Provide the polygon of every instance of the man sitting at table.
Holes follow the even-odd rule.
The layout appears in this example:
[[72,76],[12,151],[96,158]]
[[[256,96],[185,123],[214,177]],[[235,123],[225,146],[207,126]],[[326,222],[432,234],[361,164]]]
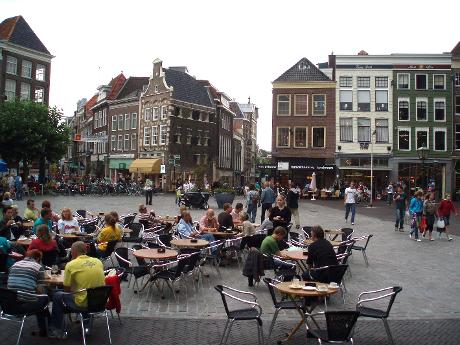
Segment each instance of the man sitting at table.
[[200,231],[195,229],[192,222],[192,218],[189,211],[183,211],[182,213],[182,217],[177,226],[177,229],[180,235],[186,238],[190,238],[190,237],[202,239],[206,240],[210,242],[214,242],[215,240],[214,236],[211,234],[207,234],[209,233],[204,234]]
[[219,229],[219,225],[216,218],[215,219],[215,214],[213,209],[208,209],[205,214],[200,220],[200,229],[201,231],[210,232],[215,232]]
[[240,219],[241,212],[243,209],[243,204],[241,203],[237,203],[231,213],[232,218],[233,220],[233,224],[236,226],[241,224],[242,223]]
[[[93,288],[105,285],[105,280],[102,262],[99,259],[90,257],[86,255],[86,244],[80,240],[72,244],[71,250],[72,260],[66,265],[64,273],[64,291],[58,291],[54,293],[52,311],[49,334],[50,338],[62,338],[62,325],[65,307],[77,312],[84,311],[87,307],[87,292],[73,293],[69,292],[75,292],[81,289]],[[83,313],[85,321],[89,321]]]
[[286,234],[286,230],[281,226],[277,226],[279,227],[276,227],[272,234],[273,235],[266,236],[261,245],[260,250],[262,253],[270,256],[273,255],[280,256],[280,250],[278,245],[278,241],[280,241],[284,238]]
[[29,220],[36,221],[38,218],[38,211],[36,207],[35,209],[35,201],[31,199],[30,199],[28,200],[27,201],[27,205],[25,210],[24,211],[23,217],[25,220]]
[[[309,245],[308,249],[308,253],[307,264],[309,268],[317,268],[326,266],[337,265],[338,263],[335,252],[332,245],[329,241],[324,238],[324,232],[321,226],[313,226],[311,232],[311,238],[313,243]],[[314,280],[321,281],[321,274],[318,272],[311,271],[303,273],[303,280]]]
[[0,223],[0,236],[5,238],[9,240],[11,239],[11,234],[13,230],[14,227],[17,226],[13,218],[14,211],[13,211],[12,207],[4,207],[3,210],[3,219]]
[[[7,284],[8,289],[34,294],[44,294],[43,287],[39,285],[39,281],[44,280],[44,270],[40,262],[42,258],[42,253],[38,250],[34,249],[27,252],[24,259],[15,263],[10,269]],[[47,308],[45,309],[49,301],[48,295],[44,295],[37,297],[19,293],[18,295],[19,305],[16,306],[24,313],[37,310],[41,310],[41,312],[36,314],[39,328],[39,334],[43,337],[47,335],[46,321],[46,317],[49,317],[49,312]]]
[[233,219],[231,215],[232,209],[232,205],[229,203],[225,203],[223,206],[223,212],[222,212],[218,215],[218,219],[219,227],[221,228],[230,229],[228,228],[233,229],[234,226]]
[[47,225],[50,230],[53,228],[52,215],[52,210],[49,208],[43,208],[40,213],[41,216],[34,222],[34,225],[32,230],[34,234],[36,234],[36,230],[38,226],[43,224]]

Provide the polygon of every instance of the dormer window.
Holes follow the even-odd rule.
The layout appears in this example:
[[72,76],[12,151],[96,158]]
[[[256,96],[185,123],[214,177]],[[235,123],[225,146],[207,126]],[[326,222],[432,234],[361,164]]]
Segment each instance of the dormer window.
[[154,91],[155,93],[159,93],[159,89],[158,85],[155,85],[154,87]]

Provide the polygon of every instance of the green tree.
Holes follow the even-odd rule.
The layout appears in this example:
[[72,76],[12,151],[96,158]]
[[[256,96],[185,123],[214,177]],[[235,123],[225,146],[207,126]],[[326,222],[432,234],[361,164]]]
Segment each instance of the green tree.
[[24,173],[28,174],[28,166],[33,162],[38,162],[40,169],[40,181],[43,182],[45,171],[45,161],[56,162],[64,155],[70,142],[70,130],[63,122],[63,113],[55,107],[49,108],[45,105],[28,101],[18,101],[13,102],[0,102],[0,154],[2,158],[19,168],[19,161],[23,161]]

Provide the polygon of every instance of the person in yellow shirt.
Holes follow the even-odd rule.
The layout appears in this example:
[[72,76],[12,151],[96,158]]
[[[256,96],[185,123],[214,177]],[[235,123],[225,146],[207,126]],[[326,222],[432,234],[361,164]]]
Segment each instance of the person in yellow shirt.
[[[105,285],[105,279],[102,262],[99,259],[90,257],[86,255],[87,251],[86,244],[81,241],[74,242],[71,248],[72,260],[66,265],[64,273],[64,291],[56,291],[53,297],[53,303],[50,327],[49,337],[54,338],[62,338],[62,325],[65,307],[69,308],[78,312],[84,311],[87,307],[87,294],[84,292],[73,294],[68,292],[75,292],[81,289],[93,288]],[[86,316],[83,312],[83,316],[86,320]]]
[[117,219],[111,214],[107,214],[105,217],[105,222],[106,226],[102,229],[97,238],[98,246],[98,253],[104,254],[100,252],[105,252],[107,248],[107,242],[112,241],[121,241],[122,237],[122,232],[117,226]]
[[24,211],[24,220],[31,220],[36,221],[38,218],[39,212],[37,208],[35,208],[34,200],[30,199],[28,200],[27,201],[27,206],[25,210]]

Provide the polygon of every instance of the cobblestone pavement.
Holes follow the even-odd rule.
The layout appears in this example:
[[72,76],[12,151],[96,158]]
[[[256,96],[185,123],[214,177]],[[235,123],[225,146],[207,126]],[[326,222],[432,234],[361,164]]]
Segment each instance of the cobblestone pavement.
[[[407,230],[403,233],[393,231],[393,217],[385,221],[381,215],[388,211],[387,206],[377,204],[374,209],[358,208],[355,228],[355,235],[374,233],[368,248],[369,267],[365,266],[362,255],[355,252],[350,261],[352,276],[345,279],[347,290],[345,307],[337,296],[330,299],[330,308],[354,308],[359,292],[397,285],[403,286],[403,290],[396,300],[391,315],[395,319],[456,319],[460,317],[460,301],[458,297],[460,282],[458,278],[458,258],[460,254],[460,240],[456,237],[449,243],[446,238],[432,242],[425,240],[419,243],[409,239]],[[212,267],[207,267],[210,275],[197,290],[189,282],[188,289],[181,288],[177,301],[167,293],[165,299],[161,299],[157,290],[152,288],[150,292],[135,294],[125,286],[122,293],[123,315],[172,318],[221,319],[225,317],[221,301],[213,286],[217,284],[223,284],[255,292],[267,318],[271,318],[274,311],[272,303],[266,287],[262,284],[258,287],[248,288],[246,279],[241,274],[241,269],[235,264],[229,267],[221,267],[222,276],[221,280]],[[122,214],[137,209],[137,205],[144,200],[140,197],[49,197],[55,211],[65,206],[75,209],[84,208],[93,211],[108,211],[114,209]],[[342,207],[335,200],[329,204],[324,201],[318,202],[302,200],[300,204],[301,225],[321,224],[325,227],[343,227],[351,224],[345,224]],[[155,195],[152,207],[161,215],[174,215],[177,211],[173,195]],[[292,313],[283,313],[279,318],[290,321],[298,316]],[[196,220],[203,210],[192,210],[192,215]],[[209,206],[216,207],[215,202],[212,198]],[[44,197],[37,197],[37,205]],[[21,210],[25,202],[19,203]],[[265,272],[270,277],[272,272]]]
[[[218,344],[224,329],[225,321],[208,319],[204,320],[124,317],[121,325],[115,320],[110,321],[112,340],[112,344],[136,345],[140,344],[187,345]],[[389,322],[395,344],[402,345],[458,345],[460,337],[460,320],[456,319],[448,320],[393,320]],[[384,328],[381,322],[359,319],[354,334],[354,344],[375,345],[388,344]],[[48,345],[61,344],[71,345],[83,343],[76,324],[71,330],[66,340],[58,340],[31,336],[31,329],[36,326],[34,318],[28,318],[20,344]],[[245,344],[257,344],[257,331],[255,322],[251,321],[235,323],[228,339],[228,345]],[[270,340],[267,340],[269,323],[267,319],[263,325],[266,344],[276,344],[277,340],[282,339],[285,333],[293,326],[294,322],[281,321],[277,322]],[[92,333],[87,339],[87,344],[108,344],[105,320],[95,320]],[[0,331],[2,335],[2,345],[15,345],[18,329],[18,325],[4,320],[0,325]],[[318,344],[315,339],[306,339],[306,332],[303,326],[287,344],[293,345]]]

